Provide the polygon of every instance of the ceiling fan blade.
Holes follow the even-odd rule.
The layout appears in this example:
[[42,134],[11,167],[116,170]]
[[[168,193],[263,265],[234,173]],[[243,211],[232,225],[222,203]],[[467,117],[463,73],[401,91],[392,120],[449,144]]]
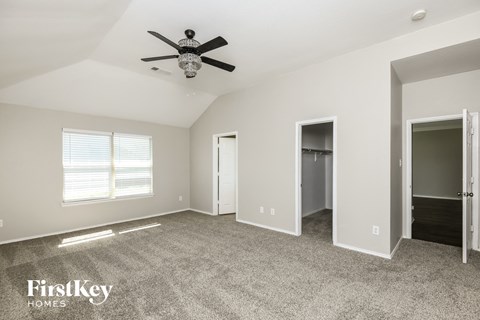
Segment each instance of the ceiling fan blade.
[[158,33],[154,31],[146,31],[161,40],[173,47],[178,51],[181,50],[181,47],[176,43],[170,40]]
[[219,68],[227,71],[232,72],[235,68],[235,66],[229,64],[213,59],[206,57],[201,57],[202,62]]
[[161,60],[172,59],[180,57],[177,55],[168,55],[166,56],[160,56],[156,57],[142,58],[141,60],[145,62]]
[[223,46],[227,45],[228,43],[225,39],[219,36],[197,47],[197,51],[201,54],[205,53],[212,50],[216,49]]

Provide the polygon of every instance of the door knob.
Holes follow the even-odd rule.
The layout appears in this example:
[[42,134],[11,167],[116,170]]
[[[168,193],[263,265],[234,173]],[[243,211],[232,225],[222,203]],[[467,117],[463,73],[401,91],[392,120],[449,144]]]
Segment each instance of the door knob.
[[474,194],[470,192],[471,193],[466,192],[462,193],[463,192],[457,192],[457,196],[473,197],[474,195]]

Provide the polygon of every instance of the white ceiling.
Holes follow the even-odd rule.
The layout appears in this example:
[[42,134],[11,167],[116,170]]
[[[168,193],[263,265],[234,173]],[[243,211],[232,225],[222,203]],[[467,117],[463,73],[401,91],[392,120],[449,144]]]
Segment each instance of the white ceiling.
[[90,0],[86,1],[64,0],[0,0],[0,88],[39,74],[80,61],[90,56],[114,24],[125,11],[129,4],[130,0]]
[[5,88],[0,92],[1,101],[9,103],[66,111],[105,116],[114,116],[119,118],[153,122],[182,127],[189,127],[204,112],[206,107],[212,103],[216,97],[208,93],[192,91],[185,87],[159,79],[142,75],[117,67],[90,60],[84,61],[44,74],[28,79],[17,85]]
[[402,83],[410,83],[449,75],[476,70],[480,69],[480,39],[472,41],[410,57],[392,62],[393,67]]
[[[186,126],[190,126],[218,95],[244,88],[291,70],[321,61],[343,53],[480,10],[480,0],[321,0],[245,0],[241,1],[211,0],[130,0],[1,0],[0,5],[0,78],[0,101],[39,107],[105,115]],[[169,60],[146,63],[139,60],[143,57],[174,54],[176,50],[145,32],[152,29],[175,41],[184,38],[183,31],[188,28],[195,30],[197,40],[203,43],[220,35],[230,44],[205,55],[237,66],[232,74],[205,64],[194,79],[185,79],[175,60]],[[410,21],[410,13],[423,6],[430,12],[424,21],[414,23]],[[62,85],[70,94],[58,94],[57,85]],[[172,74],[151,71],[153,65]],[[74,83],[77,87],[69,90],[64,83]],[[110,89],[100,93],[94,90],[104,87]]]

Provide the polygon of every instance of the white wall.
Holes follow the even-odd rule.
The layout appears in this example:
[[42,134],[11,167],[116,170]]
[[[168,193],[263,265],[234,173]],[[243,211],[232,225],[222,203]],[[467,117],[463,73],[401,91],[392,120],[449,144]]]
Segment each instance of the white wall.
[[[189,207],[189,129],[179,128],[148,123],[46,110],[10,105],[0,104],[0,217],[5,225],[0,230],[0,242],[81,228],[187,208]],[[62,128],[68,128],[150,135],[153,139],[153,180],[155,197],[130,200],[120,200],[109,202],[62,207],[63,181],[62,156]],[[178,201],[178,195],[183,195],[183,202]]]
[[[212,158],[211,152],[212,134],[233,131],[239,131],[239,206],[238,219],[291,232],[295,232],[295,121],[336,115],[338,120],[337,139],[338,170],[337,185],[338,243],[359,248],[383,255],[389,255],[391,250],[390,226],[391,196],[391,149],[391,82],[390,63],[395,60],[471,40],[480,38],[480,12],[366,48],[296,71],[247,89],[220,97],[206,111],[191,128],[191,198],[192,208],[211,212]],[[276,208],[276,215],[258,213],[258,206]],[[372,225],[380,226],[380,236],[372,235]]]
[[403,86],[403,108],[404,130],[406,120],[444,115],[461,114],[463,109],[466,108],[473,112],[480,112],[480,70],[467,72],[423,81],[405,84]]
[[325,158],[322,156],[317,156],[317,161],[314,161],[314,153],[306,153],[302,155],[302,216],[304,217],[318,211],[326,208],[325,189],[326,183]]
[[462,199],[457,197],[457,192],[462,191],[462,129],[437,130],[413,132],[412,137],[412,183],[413,195],[453,198]]
[[393,251],[398,242],[402,237],[403,230],[402,193],[402,169],[400,166],[400,161],[402,158],[402,85],[395,71],[391,68],[391,125],[390,137],[391,141],[390,146],[390,199],[390,250]]

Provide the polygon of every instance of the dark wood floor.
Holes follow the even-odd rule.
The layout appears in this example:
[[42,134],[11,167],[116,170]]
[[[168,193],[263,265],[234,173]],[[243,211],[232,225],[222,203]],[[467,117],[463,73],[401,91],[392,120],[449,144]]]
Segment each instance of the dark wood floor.
[[412,213],[414,220],[412,227],[412,238],[422,240],[460,247],[462,246],[462,201],[457,200],[439,199],[417,197],[413,197],[413,203],[414,209]]

